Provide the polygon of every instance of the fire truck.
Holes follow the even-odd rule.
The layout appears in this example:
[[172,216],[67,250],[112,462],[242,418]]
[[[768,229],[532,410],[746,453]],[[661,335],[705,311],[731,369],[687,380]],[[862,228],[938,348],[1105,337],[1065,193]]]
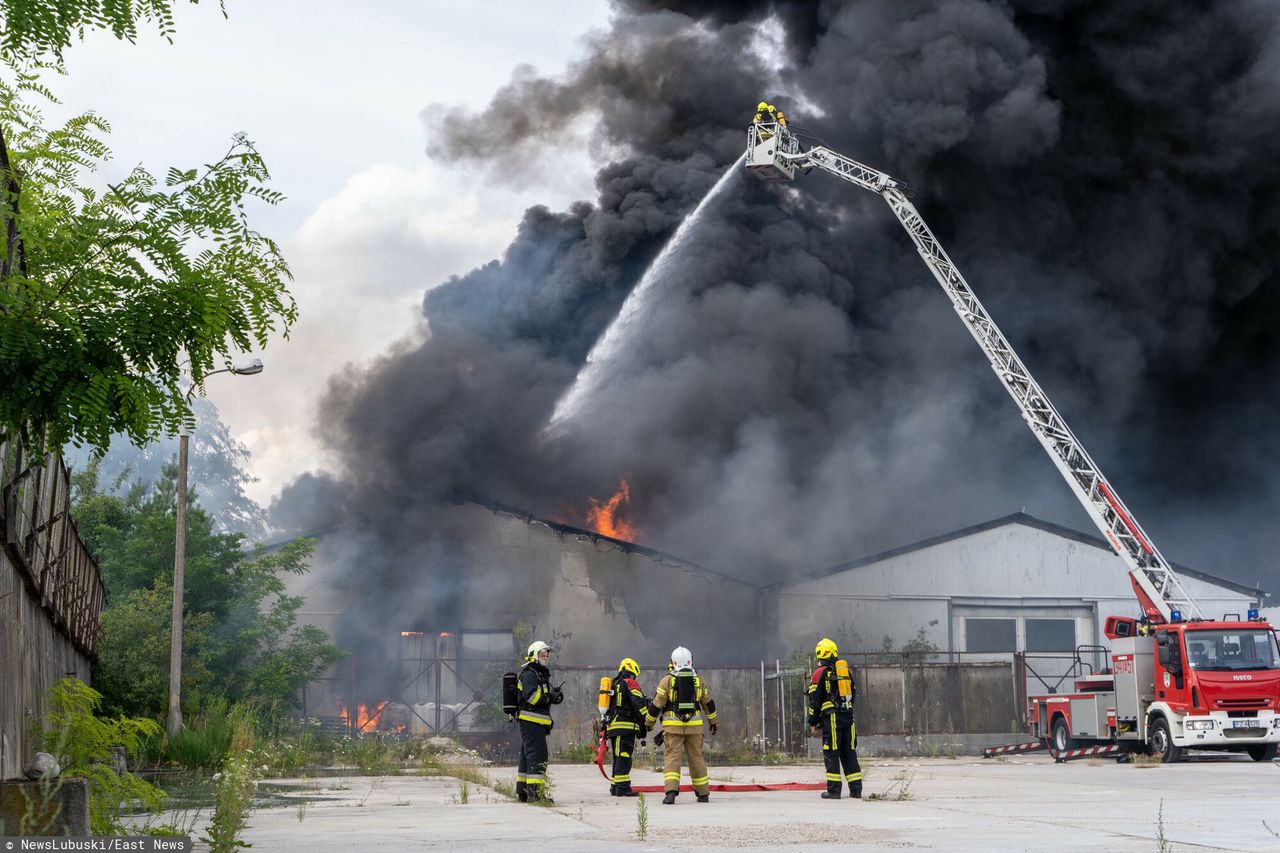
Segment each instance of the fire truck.
[[1141,752],[1156,755],[1164,762],[1177,762],[1188,749],[1246,752],[1256,761],[1274,760],[1280,740],[1280,651],[1275,630],[1251,607],[1244,618],[1208,619],[1022,362],[911,202],[908,188],[886,174],[818,144],[806,145],[798,131],[764,113],[749,127],[744,167],[763,182],[792,182],[797,172],[819,169],[881,196],[900,222],[1030,428],[1088,514],[1125,565],[1141,611],[1140,618],[1108,617],[1103,630],[1110,643],[1106,662],[1094,672],[1082,665],[1078,649],[1073,692],[1028,696],[1027,718],[1033,742],[996,751],[1046,747],[1058,760],[1096,754]]

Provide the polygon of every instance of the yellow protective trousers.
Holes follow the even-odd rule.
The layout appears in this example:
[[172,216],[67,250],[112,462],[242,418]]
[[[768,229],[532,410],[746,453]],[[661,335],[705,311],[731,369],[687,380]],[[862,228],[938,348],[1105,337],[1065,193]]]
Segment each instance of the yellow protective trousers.
[[697,795],[709,794],[709,779],[708,770],[703,754],[703,735],[700,727],[689,733],[679,731],[673,727],[664,727],[663,733],[664,743],[664,790],[668,792],[679,791],[682,758],[686,759],[693,789]]

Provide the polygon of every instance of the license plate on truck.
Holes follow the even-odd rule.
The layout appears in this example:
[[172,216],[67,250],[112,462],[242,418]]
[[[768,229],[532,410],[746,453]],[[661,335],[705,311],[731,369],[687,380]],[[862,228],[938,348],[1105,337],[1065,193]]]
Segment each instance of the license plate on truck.
[[1233,720],[1231,723],[1233,728],[1262,728],[1259,722],[1255,720]]

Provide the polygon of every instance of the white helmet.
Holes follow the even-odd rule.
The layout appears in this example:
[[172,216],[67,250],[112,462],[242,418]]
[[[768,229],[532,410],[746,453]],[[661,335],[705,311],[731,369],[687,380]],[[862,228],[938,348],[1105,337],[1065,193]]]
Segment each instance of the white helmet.
[[539,653],[543,651],[550,653],[550,646],[542,641],[535,641],[528,646],[526,656],[529,661],[536,661]]
[[675,670],[685,669],[692,669],[692,656],[690,651],[686,648],[682,646],[674,649],[671,654],[671,662]]

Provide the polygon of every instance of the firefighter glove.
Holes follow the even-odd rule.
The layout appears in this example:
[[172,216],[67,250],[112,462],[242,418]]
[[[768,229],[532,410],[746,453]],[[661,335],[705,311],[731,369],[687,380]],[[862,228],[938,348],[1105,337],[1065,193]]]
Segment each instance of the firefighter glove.
[[710,733],[714,736],[716,734],[718,726],[716,722],[710,722],[709,725],[710,729]]
[[552,687],[550,694],[550,700],[552,704],[559,704],[563,702],[564,698],[563,692],[561,687]]
[[662,746],[664,742],[664,731],[659,731],[653,740],[656,746]]

